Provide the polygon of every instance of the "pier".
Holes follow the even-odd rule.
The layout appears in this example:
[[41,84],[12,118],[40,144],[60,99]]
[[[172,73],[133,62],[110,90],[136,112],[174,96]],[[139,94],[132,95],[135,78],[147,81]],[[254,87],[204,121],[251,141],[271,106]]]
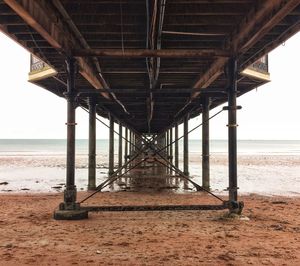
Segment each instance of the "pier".
[[[268,69],[268,53],[300,30],[300,0],[280,0],[259,1],[251,0],[209,1],[194,1],[168,0],[146,1],[124,0],[119,2],[109,1],[79,1],[58,0],[49,1],[21,0],[1,0],[0,5],[0,30],[28,50],[31,54],[29,81],[66,100],[67,119],[66,124],[67,143],[66,186],[63,199],[54,213],[54,219],[85,219],[90,211],[146,211],[169,210],[228,210],[232,213],[241,214],[244,205],[238,197],[237,146],[238,112],[242,107],[238,105],[238,97],[270,81]],[[108,186],[112,186],[117,182],[123,182],[122,177],[140,188],[159,189],[183,180],[185,189],[189,183],[197,190],[208,194],[218,200],[219,204],[179,205],[127,205],[109,206],[89,205],[88,200]],[[210,120],[219,115],[226,115],[228,132],[228,198],[221,197],[211,192],[212,184],[210,178]],[[76,108],[83,108],[89,116],[88,189],[90,193],[86,198],[77,200],[75,168]],[[109,135],[109,169],[107,178],[102,184],[96,184],[96,122],[104,123],[103,118],[108,119]],[[202,176],[202,184],[195,183],[189,172],[189,134],[198,127],[202,128]],[[183,168],[179,166],[179,140],[183,140]],[[189,125],[189,120],[202,115],[202,122],[194,128]],[[179,135],[178,126],[183,126],[183,135]],[[118,154],[118,161],[114,161],[115,150]],[[218,107],[226,103],[222,110],[216,111]],[[118,142],[113,141],[116,133]]]

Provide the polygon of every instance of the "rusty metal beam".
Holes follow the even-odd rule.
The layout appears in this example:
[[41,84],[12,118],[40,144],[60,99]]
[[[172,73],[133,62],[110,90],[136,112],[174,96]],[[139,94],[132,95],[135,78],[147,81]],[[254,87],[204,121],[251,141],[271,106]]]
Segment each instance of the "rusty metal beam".
[[171,58],[203,58],[222,57],[226,58],[230,56],[230,52],[225,50],[217,49],[204,49],[200,50],[196,49],[163,49],[159,50],[145,49],[129,49],[125,50],[119,49],[72,49],[72,55],[76,57],[112,57],[119,58],[117,57],[126,58],[144,58],[148,57]]
[[[12,9],[30,26],[35,30],[54,48],[68,55],[71,49],[78,48],[76,37],[64,26],[64,22],[56,15],[47,1],[42,0],[40,1],[29,1],[23,0],[19,1],[13,0],[4,0],[5,3]],[[94,88],[99,89],[103,88],[103,85],[99,78],[99,75],[94,71],[93,66],[89,63],[87,59],[79,58],[78,61],[80,74],[91,84]],[[110,99],[109,94],[105,93],[101,93],[105,98]]]
[[[300,4],[300,0],[283,1],[285,0],[274,0],[270,1],[259,1],[258,5],[253,7],[245,17],[224,45],[225,50],[230,50],[233,54],[237,54],[241,52],[245,52],[268,32],[273,27],[281,20],[298,5]],[[228,60],[227,58],[219,58],[214,61],[209,69],[205,73],[201,74],[199,78],[194,84],[193,88],[203,88],[207,87],[218,78],[219,75],[224,71],[224,67]],[[191,97],[193,99],[197,97],[200,92],[194,92]]]
[[223,210],[228,208],[228,206],[225,202],[224,204],[214,205],[149,205],[131,206],[133,205],[127,206],[124,205],[120,206],[84,206],[80,208],[83,210],[99,212],[104,212],[110,211],[108,212],[137,211],[144,211],[142,212],[149,211],[181,211],[186,210],[184,211],[190,210],[188,211],[195,210]]

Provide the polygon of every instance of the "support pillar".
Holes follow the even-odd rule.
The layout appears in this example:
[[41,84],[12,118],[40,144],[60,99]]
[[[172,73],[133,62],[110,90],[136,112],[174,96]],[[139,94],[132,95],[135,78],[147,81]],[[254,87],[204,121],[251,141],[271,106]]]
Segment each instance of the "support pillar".
[[[129,142],[130,140],[129,145],[129,160],[131,160],[133,153],[133,133],[130,129],[129,132]],[[132,165],[132,162],[129,163],[129,169]]]
[[189,161],[188,138],[188,125],[189,115],[188,115],[184,117],[184,141],[183,139],[184,145],[184,156],[183,161],[184,167],[183,171],[186,176],[189,176]]
[[119,169],[122,165],[123,147],[123,140],[122,136],[123,138],[122,129],[122,125],[119,121],[119,142],[118,157],[118,165]]
[[237,93],[237,62],[236,58],[232,58],[229,60],[228,67],[229,84],[228,93],[228,126],[228,153],[229,175],[229,189],[228,187],[229,193],[230,211],[236,213],[241,213],[243,206],[243,202],[238,202],[237,185],[237,122],[236,113],[237,107],[236,103]]
[[130,146],[129,151],[130,157],[131,157],[133,150],[133,134],[131,130],[129,131],[130,139],[129,139],[130,141],[129,148]]
[[108,173],[110,177],[114,172],[114,120],[113,116],[110,115],[109,120],[110,124],[109,131],[109,171]]
[[[171,126],[170,131],[169,139],[170,147],[169,145],[170,153],[169,157],[170,159],[170,163],[173,164],[173,143],[172,145],[173,139],[173,129]],[[172,171],[170,168],[170,173],[172,176]]]
[[126,164],[128,160],[128,129],[126,126],[125,131],[125,138],[126,142],[125,140],[124,151],[124,160]]
[[[156,171],[155,174],[158,175],[163,175],[167,174],[167,168],[159,163],[155,163],[155,167]],[[167,134],[166,133],[164,134],[158,138],[157,139],[157,143],[158,147],[165,147],[166,142],[166,138]],[[163,156],[167,157],[166,154],[166,150],[167,149],[163,150],[162,155],[163,153]]]
[[95,190],[96,186],[96,103],[95,99],[91,97],[89,100],[89,149],[88,176],[88,190]]
[[[175,144],[175,165],[178,169],[179,167],[179,147],[178,143],[179,145],[178,141],[177,141],[173,144]],[[178,139],[178,123],[176,123],[175,128],[175,140],[179,140]]]
[[66,188],[64,191],[64,202],[60,203],[59,210],[54,211],[54,219],[59,220],[76,220],[88,218],[88,211],[80,209],[80,204],[76,202],[77,192],[75,182],[75,143],[76,109],[77,106],[75,98],[76,97],[75,82],[75,59],[70,57],[66,59],[67,69],[67,91],[65,94],[67,101],[67,147],[66,170]]
[[209,114],[210,102],[210,98],[205,98],[203,102],[202,121],[202,186],[207,190],[211,189],[210,188],[210,166],[209,137]]
[[[166,146],[167,146],[166,150],[166,154],[167,156],[166,157],[169,162],[169,155],[170,147],[168,146],[169,144],[169,130],[167,130],[166,133]],[[168,174],[170,170],[167,168],[167,174]]]

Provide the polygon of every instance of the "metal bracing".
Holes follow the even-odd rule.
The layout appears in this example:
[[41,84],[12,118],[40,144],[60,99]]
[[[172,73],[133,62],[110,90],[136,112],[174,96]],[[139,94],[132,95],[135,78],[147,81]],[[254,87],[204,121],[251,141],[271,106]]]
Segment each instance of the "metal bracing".
[[[123,165],[119,167],[116,171],[111,174],[108,179],[98,186],[94,192],[86,198],[79,202],[79,204],[85,202],[86,200],[102,190],[104,188],[112,184],[118,179],[148,160],[149,158],[149,149],[151,150],[150,154],[156,162],[162,165],[167,169],[176,173],[183,179],[193,184],[198,191],[204,191],[210,194],[216,198],[222,201],[223,205],[208,205],[208,209],[228,208],[231,210],[238,210],[240,211],[243,205],[235,201],[231,201],[227,202],[212,193],[207,189],[199,185],[190,179],[188,175],[187,175],[170,162],[169,153],[163,154],[161,153],[174,143],[178,143],[179,140],[187,135],[203,124],[201,124],[190,130],[184,130],[184,134],[180,138],[176,138],[174,141],[170,139],[162,148],[159,144],[155,144],[157,140],[163,136],[167,136],[166,135],[167,130],[170,134],[170,129],[168,129],[164,132],[151,137],[150,141],[146,136],[142,135],[135,134],[131,131],[131,141],[129,141],[132,150],[130,159]],[[214,115],[203,122],[206,122],[222,112],[224,110],[221,110]],[[143,159],[137,160],[141,153],[145,155]],[[128,206],[124,210],[136,207],[134,206]],[[182,208],[186,208],[189,209],[189,206],[184,205]],[[170,207],[170,209],[176,209],[176,207]],[[94,207],[96,208],[101,209],[101,207]],[[114,132],[113,128],[110,132]],[[110,124],[111,126],[111,119]]]
[[120,211],[179,211],[206,210],[223,210],[228,208],[228,204],[229,203],[225,202],[223,204],[219,205],[160,205],[130,206],[91,206],[83,207],[81,208],[87,211],[92,211],[99,212],[108,211],[110,212],[115,211],[119,212]]
[[[179,169],[172,164],[170,164],[169,160],[164,156],[161,153],[161,151],[157,150],[156,145],[153,145],[153,143],[147,143],[150,145],[148,145],[141,150],[136,153],[134,157],[130,159],[130,161],[126,163],[129,164],[135,160],[141,153],[145,152],[145,149],[150,148],[153,152],[151,156],[153,156],[158,155],[160,159],[162,159],[165,163],[162,162],[154,157],[154,160],[163,165],[167,168],[171,170],[173,170],[177,173],[184,179],[190,182],[195,186],[198,191],[202,190],[207,192],[220,200],[224,203],[224,201],[220,198],[204,188],[194,182]],[[127,170],[122,174],[118,176],[118,174],[121,170],[121,169],[126,167],[126,164],[119,168],[117,171],[101,184],[97,187],[97,190],[86,198],[81,201],[80,203],[82,203],[94,195],[98,192],[100,192],[102,189],[111,184],[115,181],[122,176],[135,168],[141,164],[148,159],[147,155],[145,158],[136,163]],[[155,139],[161,137],[157,135]],[[166,148],[165,147],[159,149],[161,149],[162,150]]]

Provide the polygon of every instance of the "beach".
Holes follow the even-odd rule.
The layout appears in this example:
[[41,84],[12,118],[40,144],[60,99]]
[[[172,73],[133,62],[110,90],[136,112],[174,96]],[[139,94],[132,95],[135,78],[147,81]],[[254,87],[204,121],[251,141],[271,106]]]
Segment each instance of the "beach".
[[[245,201],[245,208],[241,219],[229,219],[224,215],[227,211],[192,211],[124,212],[113,212],[89,213],[89,220],[73,221],[56,221],[52,219],[52,213],[62,198],[62,193],[50,194],[12,194],[0,195],[0,209],[1,213],[0,224],[0,265],[296,265],[300,265],[300,221],[298,216],[300,209],[300,198],[273,197],[254,195],[243,196],[239,199]],[[212,198],[200,192],[195,192],[186,194],[160,193],[105,192],[92,199],[87,203],[91,205],[130,204],[194,204],[211,202]],[[79,198],[83,198],[87,192],[79,192]]]
[[[238,156],[238,181],[240,193],[245,194],[254,193],[266,195],[300,196],[300,155],[290,154],[243,154]],[[32,193],[59,192],[63,190],[65,182],[65,156],[56,154],[45,155],[20,155],[0,156],[0,188],[0,193],[9,193],[18,192],[23,193],[30,192]],[[227,193],[223,191],[228,187],[228,171],[227,154],[211,154],[211,187],[213,191],[222,194]],[[76,158],[76,182],[78,190],[87,190],[87,177],[88,159],[87,155],[78,155]],[[201,184],[201,153],[194,152],[190,154],[190,175],[195,182]],[[108,157],[99,153],[97,157],[97,184],[99,184],[107,178],[108,166]],[[114,159],[117,163],[117,154]],[[118,190],[117,185],[114,189]],[[191,185],[190,189],[194,189]]]
[[[238,173],[239,199],[246,204],[241,217],[227,218],[227,211],[167,211],[145,212],[113,212],[89,213],[89,219],[80,221],[54,221],[53,212],[62,200],[65,181],[65,155],[61,145],[55,149],[31,144],[22,151],[19,144],[10,150],[0,150],[0,265],[182,265],[300,265],[300,220],[298,216],[300,209],[300,141],[291,150],[286,143],[282,143],[281,149],[274,151],[274,147],[266,151],[252,149],[251,142],[238,155]],[[206,193],[198,192],[190,185],[186,191],[173,185],[161,191],[142,191],[130,188],[126,189],[117,182],[114,187],[107,188],[87,201],[84,205],[107,205],[220,204],[217,200]],[[221,148],[211,152],[211,190],[223,199],[227,199],[228,174],[226,148],[217,143]],[[86,191],[88,160],[85,148],[78,150],[76,158],[76,181],[79,201],[91,193]],[[201,152],[193,146],[189,157],[191,178],[197,183],[201,184]],[[107,154],[104,149],[97,154],[97,185],[107,178],[108,164]],[[115,163],[119,156],[115,153]],[[278,148],[278,143],[271,143]],[[182,157],[179,163],[182,167]]]

